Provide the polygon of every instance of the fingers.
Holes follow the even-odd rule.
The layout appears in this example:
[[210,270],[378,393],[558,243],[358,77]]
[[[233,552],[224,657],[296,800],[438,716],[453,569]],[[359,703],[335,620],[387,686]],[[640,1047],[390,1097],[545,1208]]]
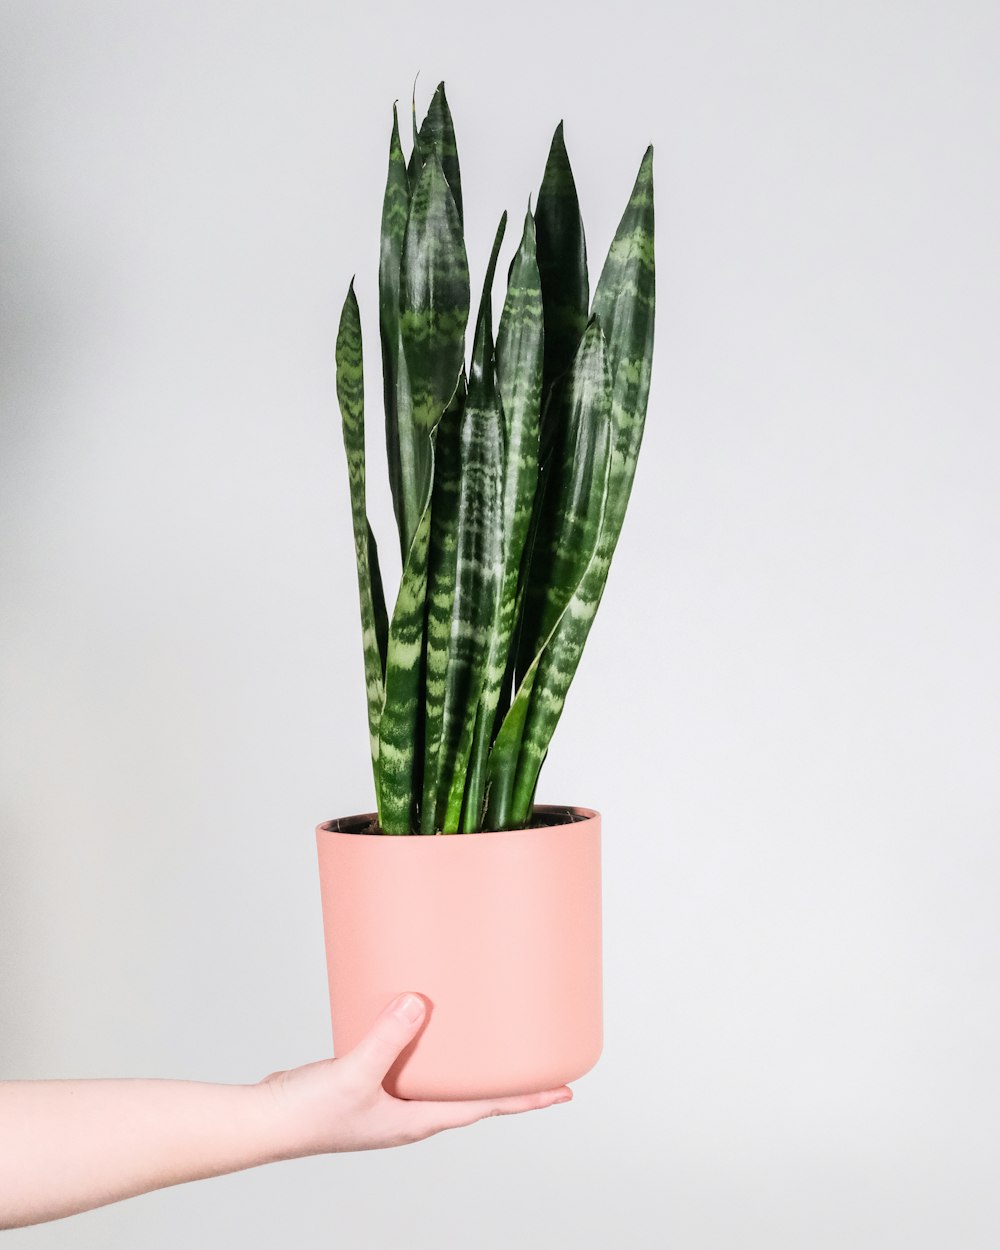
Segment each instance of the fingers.
[[491,1099],[456,1101],[432,1101],[410,1104],[420,1108],[434,1125],[433,1132],[465,1126],[491,1116],[513,1114],[549,1107],[557,1103],[571,1100],[574,1094],[568,1086],[536,1093]]
[[403,1049],[413,1040],[423,1023],[426,1013],[426,1003],[418,994],[408,993],[399,996],[388,1004],[367,1033],[343,1058],[344,1062],[358,1071],[366,1081],[379,1086]]

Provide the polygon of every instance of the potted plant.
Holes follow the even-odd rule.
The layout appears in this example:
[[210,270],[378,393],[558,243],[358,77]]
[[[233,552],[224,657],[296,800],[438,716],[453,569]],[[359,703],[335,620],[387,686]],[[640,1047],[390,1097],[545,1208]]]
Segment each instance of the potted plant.
[[387,459],[403,569],[390,622],[373,533],[367,517],[362,337],[353,280],[344,305],[336,345],[337,390],[347,456],[358,578],[376,812],[324,822],[316,828],[335,1052],[350,1050],[388,999],[403,989],[418,989],[429,1005],[424,1028],[387,1076],[385,1089],[405,1098],[469,1098],[542,1090],[580,1077],[596,1063],[602,1044],[600,816],[586,807],[535,806],[537,779],[599,603],[629,498],[642,436],[651,370],[654,306],[652,148],[647,150],[591,302],[583,225],[561,123],[555,131],[534,212],[529,207],[510,267],[503,310],[494,338],[490,298],[507,218],[500,217],[465,366],[471,285],[463,234],[463,198],[454,126],[442,82],[405,158],[395,107],[381,226],[379,305]]

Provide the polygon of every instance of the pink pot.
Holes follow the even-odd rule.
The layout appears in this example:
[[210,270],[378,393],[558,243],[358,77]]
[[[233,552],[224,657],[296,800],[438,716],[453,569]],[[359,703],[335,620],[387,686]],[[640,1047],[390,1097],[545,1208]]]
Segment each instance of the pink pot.
[[385,1090],[406,1099],[467,1099],[546,1090],[579,1078],[594,1066],[602,1050],[602,981],[600,815],[588,809],[538,806],[534,818],[561,822],[522,830],[441,836],[396,836],[357,833],[374,819],[371,814],[325,822],[316,829],[335,1055],[351,1050],[393,996],[407,989],[421,994],[430,1006],[423,1028],[386,1076]]

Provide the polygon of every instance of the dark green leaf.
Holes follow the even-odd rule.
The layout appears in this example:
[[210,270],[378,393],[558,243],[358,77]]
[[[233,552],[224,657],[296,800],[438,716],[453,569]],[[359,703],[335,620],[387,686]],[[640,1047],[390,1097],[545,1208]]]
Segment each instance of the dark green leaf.
[[379,759],[378,782],[380,825],[385,833],[395,835],[410,834],[416,826],[416,796],[418,792],[420,752],[418,734],[424,654],[424,620],[427,583],[427,560],[431,510],[428,504],[419,520],[404,569],[389,631],[384,704],[379,730]]
[[601,599],[631,491],[644,425],[650,382],[655,294],[652,147],[645,153],[628,205],[620,223],[595,294],[594,309],[596,319],[607,328],[607,358],[611,374],[610,404],[612,436],[606,495],[596,547],[578,586],[540,649],[523,726],[510,816],[516,825],[529,819],[539,772]]
[[430,490],[431,458],[429,437],[456,389],[463,362],[466,325],[469,311],[469,275],[463,236],[454,201],[436,154],[430,156],[422,170],[413,192],[402,252],[400,295],[400,331],[412,405],[408,427],[404,429],[403,412],[399,412],[399,438],[404,522],[404,547],[407,551]]
[[604,403],[605,382],[610,387],[604,337],[595,318],[587,328],[571,370],[557,385],[550,408],[551,449],[541,470],[541,487],[536,502],[537,514],[524,595],[518,671],[523,674],[537,654],[576,587],[588,563],[597,540],[597,519],[605,504],[594,484],[603,480],[610,449],[611,425],[610,402]]
[[407,167],[408,182],[411,189],[415,186],[418,177],[422,168],[422,162],[420,150],[415,97],[416,81],[415,76],[411,97],[412,135],[412,143],[411,152]]
[[537,236],[537,256],[544,306],[544,351],[543,398],[548,395],[555,381],[570,368],[588,321],[589,287],[585,237],[574,178],[563,138],[563,125],[560,121],[553,137],[539,194],[535,217]]
[[607,519],[611,554],[617,542],[630,494],[643,433],[650,384],[654,330],[655,290],[653,172],[653,150],[651,145],[644,154],[628,205],[617,230],[595,292],[593,312],[599,317],[608,344],[608,358],[613,381],[612,415],[615,434]]
[[535,250],[535,225],[529,212],[525,219],[521,242],[512,266],[496,344],[496,368],[505,426],[506,447],[503,492],[503,577],[498,614],[488,641],[484,683],[477,714],[463,822],[464,831],[476,831],[481,825],[485,792],[487,758],[494,734],[501,698],[516,619],[519,570],[530,524],[538,473],[538,439],[542,376],[543,330],[541,289]]
[[375,541],[366,513],[366,490],[362,340],[359,311],[352,281],[343,307],[336,345],[336,385],[347,459],[362,625],[362,635],[371,749],[377,791],[380,720],[383,700],[387,644],[386,612]]
[[[441,529],[455,533],[441,537],[441,550],[454,558],[443,560],[432,590],[429,647],[446,642],[446,659],[428,653],[429,695],[427,744],[421,831],[457,832],[461,823],[467,771],[486,663],[488,642],[498,613],[502,578],[503,517],[502,498],[504,443],[503,420],[495,377],[491,298],[496,262],[506,223],[506,214],[502,215],[489,261],[477,322],[468,394],[460,419],[458,437],[459,459],[456,501],[453,474],[449,471],[441,485],[446,497]],[[449,621],[445,632],[442,618],[447,611]]]
[[[489,827],[498,828],[507,820],[524,821],[522,769],[525,758],[539,766],[548,742],[544,735],[551,714],[559,715],[552,697],[553,682],[558,682],[578,634],[576,617],[566,615],[592,566],[604,516],[612,442],[611,409],[612,390],[603,335],[595,317],[588,327],[562,390],[561,437],[546,468],[548,475],[538,516],[537,531],[528,577],[529,597],[524,608],[527,620],[529,604],[534,614],[522,638],[527,668],[490,759]],[[528,778],[531,798],[537,776],[537,766]]]
[[386,442],[389,479],[404,562],[409,544],[403,542],[406,529],[403,493],[403,470],[400,458],[400,410],[405,430],[411,425],[408,379],[402,354],[399,319],[401,259],[410,201],[407,173],[400,142],[397,112],[394,105],[388,171],[382,210],[379,279],[380,333],[382,352]]
[[453,612],[443,717],[441,779],[446,806],[440,826],[445,833],[458,832],[463,811],[467,772],[479,699],[485,674],[486,643],[495,618],[502,581],[502,510],[503,429],[496,387],[473,390],[471,386],[463,417],[461,443],[462,456],[455,597]]
[[461,466],[460,434],[466,387],[463,373],[456,395],[444,414],[436,432],[427,598],[424,760],[420,822],[420,834],[434,834],[438,828],[439,761],[440,757],[446,677],[449,655],[449,642],[455,595],[459,493]]
[[452,192],[460,223],[463,219],[463,202],[457,145],[452,117],[445,93],[445,85],[442,81],[436,89],[418,134],[414,117],[414,146],[410,161],[411,185],[422,166],[432,153],[437,155]]
[[504,210],[499,221],[487,267],[477,318],[470,372],[470,388],[478,387],[484,383],[491,384],[495,372],[494,343],[492,328],[492,289],[495,277],[495,270],[507,223],[507,214]]

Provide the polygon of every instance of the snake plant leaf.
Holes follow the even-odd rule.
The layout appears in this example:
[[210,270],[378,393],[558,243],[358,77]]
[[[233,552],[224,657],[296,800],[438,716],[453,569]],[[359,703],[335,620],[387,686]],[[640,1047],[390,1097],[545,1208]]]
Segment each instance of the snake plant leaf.
[[[423,788],[420,817],[420,833],[430,835],[441,829],[447,804],[446,797],[440,796],[442,767],[446,767],[447,746],[442,747],[448,665],[459,662],[451,654],[452,615],[456,605],[462,418],[466,389],[463,376],[456,397],[438,427],[428,583],[426,718]],[[487,274],[479,309],[472,363],[472,391],[475,396],[483,391],[487,369],[492,370],[491,294],[495,267],[505,231],[507,216],[505,212],[500,219],[487,269]]]
[[603,481],[611,447],[611,386],[606,344],[601,326],[595,316],[588,325],[571,370],[557,386],[553,401],[554,415],[550,414],[554,440],[543,470],[543,488],[539,496],[538,518],[525,590],[524,623],[521,643],[525,669],[538,652],[583,575],[597,542],[598,524],[604,505],[597,485]]
[[454,606],[452,616],[443,716],[439,802],[444,798],[444,811],[438,823],[444,833],[459,832],[463,813],[467,774],[481,692],[486,673],[487,644],[497,616],[503,575],[503,533],[502,500],[504,448],[502,410],[494,378],[474,388],[470,379],[470,389],[461,423],[461,466]]
[[470,389],[491,382],[495,369],[495,352],[492,328],[492,290],[498,257],[505,233],[508,215],[504,210],[499,221],[489,259],[478,311],[470,371]]
[[653,149],[651,145],[644,154],[630,199],[615,236],[595,292],[593,308],[604,329],[613,381],[612,409],[615,438],[606,526],[610,529],[609,541],[612,554],[619,536],[631,490],[644,427],[650,385],[654,329],[655,289],[653,172]]
[[604,589],[630,495],[648,405],[654,310],[652,148],[645,155],[591,302],[586,240],[561,122],[552,138],[535,212],[529,203],[494,342],[492,287],[507,220],[502,217],[487,266],[467,371],[464,357],[470,306],[469,269],[463,233],[463,194],[454,123],[443,83],[438,84],[419,128],[413,84],[411,154],[404,159],[398,111],[394,104],[381,223],[379,263],[379,321],[389,478],[404,570],[389,622],[375,540],[367,515],[361,327],[353,281],[342,312],[336,347],[337,385],[347,455],[362,626],[370,738],[380,827],[388,835],[453,833],[524,826],[529,822],[542,766]]
[[[526,755],[540,763],[549,741],[542,735],[550,707],[550,687],[563,675],[552,670],[554,646],[556,668],[566,662],[577,634],[575,620],[565,621],[566,609],[578,592],[598,547],[607,500],[612,443],[612,386],[605,341],[598,319],[591,319],[569,373],[560,387],[560,440],[548,462],[528,575],[530,596],[525,602],[525,613],[533,612],[530,630],[521,638],[530,657],[516,696],[501,729],[490,760],[490,805],[487,821],[527,820],[519,805],[522,796],[521,768]],[[504,732],[508,718],[512,726]]]
[[436,153],[452,192],[460,222],[463,221],[463,202],[459,161],[453,120],[445,93],[445,84],[441,81],[434,92],[417,140],[421,160],[426,161],[431,152]]
[[421,168],[431,154],[436,152],[452,192],[460,221],[463,221],[463,205],[460,170],[453,120],[445,93],[445,85],[443,81],[437,85],[419,132],[416,127],[415,102],[413,122],[413,144],[408,169],[411,187],[415,183]]
[[407,165],[407,173],[409,185],[413,187],[422,167],[419,144],[419,134],[417,122],[416,95],[416,84],[419,73],[415,76],[411,96],[412,143],[410,156]]
[[391,492],[404,562],[407,554],[403,539],[406,530],[403,495],[403,473],[400,457],[400,419],[405,430],[412,426],[408,379],[401,343],[399,311],[400,277],[402,253],[410,202],[409,184],[400,140],[397,111],[394,104],[388,170],[382,209],[379,274],[379,303],[387,459]]
[[377,648],[384,676],[387,653],[388,635],[388,617],[384,591],[384,585],[381,573],[376,540],[371,524],[367,523],[368,544],[369,578],[372,588],[375,627]]
[[[486,274],[476,329],[468,392],[458,427],[458,497],[454,516],[447,515],[444,524],[454,526],[454,562],[443,567],[433,587],[433,612],[450,607],[445,643],[444,680],[438,708],[430,704],[421,831],[453,833],[460,829],[468,767],[484,670],[487,642],[497,614],[502,580],[502,493],[504,446],[503,418],[495,376],[491,297],[496,263],[506,224],[506,213],[499,223]],[[433,734],[439,729],[441,733],[434,750]],[[440,621],[432,622],[440,640]]]
[[362,626],[362,636],[371,751],[377,789],[380,717],[382,709],[387,648],[387,617],[375,540],[366,513],[366,474],[364,420],[364,388],[360,315],[352,279],[342,311],[335,350],[337,391],[347,460]]
[[[431,512],[429,498],[417,524],[404,568],[389,630],[385,676],[385,694],[379,726],[379,747],[377,788],[379,824],[385,834],[408,835],[417,822],[416,799],[420,783],[419,764],[423,751],[418,738],[424,662],[424,622],[427,586],[427,565]],[[432,462],[435,435],[432,431],[430,442]]]
[[[466,393],[463,378],[455,397],[437,429],[429,577],[427,584],[427,660],[424,780],[420,813],[420,834],[435,834],[445,825],[449,781],[442,782],[442,776],[449,767],[450,747],[444,740],[446,698],[456,696],[445,679],[451,666],[452,685],[458,685],[455,664],[465,664],[467,657],[455,655],[465,640],[452,636],[452,615],[462,612],[455,593],[459,554],[460,488],[462,469],[462,418]],[[477,317],[471,376],[472,396],[481,395],[486,384],[485,373],[492,369],[491,300],[492,281],[506,225],[506,211],[497,227]],[[455,734],[455,712],[452,708],[449,730]]]
[[469,768],[463,831],[472,832],[481,827],[487,777],[486,766],[498,716],[507,711],[502,701],[517,613],[519,573],[531,520],[538,477],[538,452],[543,360],[543,302],[536,252],[535,224],[530,212],[526,214],[521,241],[512,264],[496,342],[496,372],[504,419],[506,448],[503,487],[503,572],[498,614],[491,630]]
[[420,817],[418,798],[422,792],[425,726],[421,714],[426,698],[428,653],[426,628],[433,490],[438,433],[450,430],[449,415],[462,409],[465,382],[463,373],[438,422],[430,432],[431,472],[421,514],[405,563],[389,630],[385,674],[385,694],[379,730],[379,759],[377,786],[379,822],[384,834],[407,835],[419,829]]
[[596,547],[580,582],[540,650],[521,736],[510,818],[516,823],[528,820],[539,773],[602,596],[631,491],[645,420],[651,372],[655,297],[653,171],[651,147],[645,152],[628,204],[619,225],[595,293],[594,319],[606,326],[607,356],[611,379],[610,401],[612,447],[608,467],[607,490]]
[[452,613],[455,597],[459,488],[461,471],[460,448],[461,423],[467,389],[464,370],[456,394],[443,416],[436,433],[427,594],[424,761],[419,833],[427,835],[437,832],[439,770],[445,689]]
[[525,723],[540,659],[538,655],[525,674],[515,699],[504,717],[490,753],[487,766],[486,810],[481,828],[487,831],[497,831],[514,827],[514,791],[517,775],[517,764],[520,756]]
[[411,401],[408,425],[404,429],[402,409],[399,414],[399,450],[404,527],[402,548],[408,551],[430,490],[432,458],[429,437],[456,390],[463,359],[470,298],[468,265],[461,224],[453,197],[436,154],[432,153],[424,164],[413,191],[402,251],[400,286],[400,330]]
[[554,381],[570,368],[588,321],[589,287],[585,236],[574,177],[565,145],[563,125],[560,121],[553,136],[539,193],[535,217],[537,237],[537,259],[542,288],[544,312],[544,351],[543,396],[550,394]]

